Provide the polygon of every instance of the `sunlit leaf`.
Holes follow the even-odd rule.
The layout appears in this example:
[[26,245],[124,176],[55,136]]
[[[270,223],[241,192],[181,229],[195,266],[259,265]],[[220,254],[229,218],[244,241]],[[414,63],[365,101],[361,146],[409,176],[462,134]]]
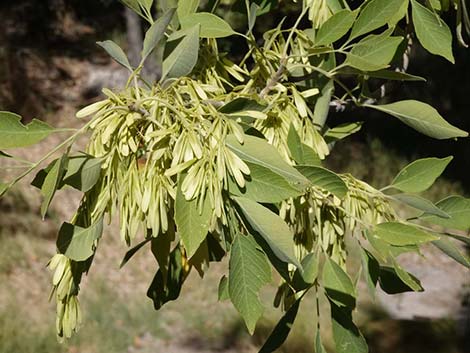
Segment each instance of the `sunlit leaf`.
[[59,231],[57,242],[57,247],[60,252],[72,260],[77,261],[83,261],[91,257],[94,253],[95,242],[101,237],[103,229],[103,219],[101,219],[87,228],[80,227],[69,223],[63,223]]
[[175,9],[173,8],[168,10],[156,21],[152,25],[146,32],[143,44],[142,57],[142,62],[144,62],[164,36],[165,32],[173,17],[175,13]]
[[96,43],[100,46],[117,62],[126,68],[131,71],[133,71],[133,68],[132,68],[126,55],[122,49],[114,42],[110,40],[105,40],[107,41],[98,42]]
[[388,23],[399,11],[405,1],[406,0],[370,0],[360,13],[353,27],[351,34],[351,39],[370,32]]
[[440,239],[434,235],[430,234],[410,225],[405,224],[397,222],[387,222],[379,224],[374,228],[375,236],[388,243],[392,245],[400,246],[420,244]]
[[356,294],[353,283],[347,273],[335,262],[329,258],[327,258],[323,268],[322,279],[322,283],[329,298],[338,306],[346,306],[352,309],[356,306]]
[[326,21],[319,29],[315,39],[315,43],[317,46],[328,45],[334,42],[344,36],[349,30],[352,26],[356,17],[357,13],[348,10],[344,10],[335,14]]
[[391,186],[405,192],[415,192],[415,193],[424,191],[433,185],[436,179],[440,176],[452,159],[454,157],[450,156],[442,159],[436,158],[426,158],[417,160],[404,167],[394,179]]
[[187,75],[192,71],[197,62],[199,47],[199,36],[200,26],[196,24],[196,26],[189,28],[184,36],[176,45],[176,46],[165,58],[162,65],[162,81],[166,78],[176,78]]
[[226,37],[234,34],[235,33],[228,23],[221,18],[213,14],[204,12],[190,14],[180,19],[182,29],[188,29],[198,25],[200,25],[200,34],[199,34],[201,38],[217,38]]
[[181,190],[180,184],[179,182],[175,203],[175,221],[178,229],[178,233],[181,238],[187,253],[188,258],[191,258],[205,238],[208,232],[212,214],[210,204],[206,199],[203,203],[202,209],[199,209],[198,204],[198,199],[190,200],[186,200]]
[[406,100],[384,105],[365,105],[365,106],[393,115],[404,123],[425,135],[438,139],[445,139],[459,137],[467,137],[469,133],[453,126],[443,119],[437,110],[425,103],[413,100]]
[[394,56],[398,47],[404,39],[401,37],[390,37],[387,32],[379,35],[371,35],[365,38],[353,46],[351,50],[347,55],[344,64],[362,71],[376,71],[388,67]]
[[452,50],[452,35],[450,30],[446,23],[434,13],[416,1],[412,0],[412,9],[413,23],[418,40],[426,50],[433,54],[439,55],[445,58],[452,63],[455,62]]
[[0,149],[5,149],[23,147],[29,146],[39,142],[54,132],[54,128],[39,120],[34,119],[28,124],[24,126],[21,122],[21,116],[7,111],[0,111]]
[[231,250],[229,266],[229,283],[228,283],[230,298],[232,302],[243,318],[248,329],[251,334],[253,333],[257,322],[261,316],[263,311],[263,307],[259,299],[259,290],[271,281],[271,270],[268,262],[266,256],[255,241],[249,236],[237,234],[234,239]]
[[293,264],[300,268],[301,266],[295,255],[294,248],[295,246],[292,232],[286,223],[277,215],[265,207],[249,199],[241,197],[233,197],[242,210],[244,215],[254,230],[258,232],[267,243],[275,255],[282,261]]
[[447,228],[451,228],[467,232],[470,230],[470,199],[465,198],[460,196],[450,196],[436,203],[436,206],[451,217],[447,219],[442,218],[428,213],[421,216],[420,218],[429,222],[440,225]]
[[312,166],[297,166],[296,169],[300,171],[312,184],[332,193],[339,198],[343,198],[347,194],[348,189],[344,181],[338,175],[331,171],[327,169],[322,167]]

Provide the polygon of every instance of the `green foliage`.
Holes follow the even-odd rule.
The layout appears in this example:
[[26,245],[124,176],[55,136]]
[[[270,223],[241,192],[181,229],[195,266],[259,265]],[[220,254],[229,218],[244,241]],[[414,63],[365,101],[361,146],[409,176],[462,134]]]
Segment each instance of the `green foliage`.
[[403,39],[402,37],[390,37],[389,33],[385,32],[379,35],[370,35],[363,39],[354,46],[348,54],[344,64],[362,71],[376,71],[388,67]]
[[376,236],[388,243],[392,245],[400,246],[409,245],[414,245],[427,242],[439,239],[432,235],[411,226],[395,222],[389,222],[387,223],[381,223],[375,227],[375,232]]
[[198,25],[200,26],[200,32],[199,36],[202,38],[220,38],[229,36],[235,33],[228,23],[219,17],[209,13],[200,12],[202,13],[194,13],[180,18],[181,27],[183,30],[191,28]]
[[265,254],[256,243],[252,237],[239,234],[233,240],[230,258],[228,287],[230,298],[235,306],[242,316],[251,335],[254,331],[256,323],[262,315],[263,307],[259,299],[258,294],[259,290],[271,281],[271,270]]
[[0,149],[6,149],[30,146],[42,140],[54,132],[54,129],[47,124],[41,121],[35,119],[27,125],[24,125],[20,123],[21,117],[18,115],[13,113],[2,111],[4,112],[0,112]]
[[446,122],[436,110],[427,104],[412,100],[407,100],[390,104],[373,106],[368,104],[368,107],[382,111],[392,115],[396,117],[409,126],[421,133],[437,139],[446,139],[458,137],[467,137],[468,133],[453,126]]
[[[249,332],[253,333],[264,309],[258,292],[271,281],[272,266],[282,278],[274,303],[285,311],[261,352],[275,351],[287,338],[304,296],[312,292],[317,298],[326,293],[331,309],[333,335],[338,353],[367,353],[367,344],[351,317],[357,301],[357,281],[348,276],[348,254],[352,243],[360,248],[362,272],[372,296],[378,283],[389,294],[423,290],[418,279],[401,267],[396,256],[408,252],[418,252],[421,244],[431,243],[460,264],[469,267],[468,259],[452,241],[470,242],[469,238],[455,231],[469,231],[470,201],[460,196],[448,197],[436,204],[416,194],[429,189],[453,158],[425,158],[407,165],[390,183],[379,190],[349,174],[339,174],[325,168],[321,162],[336,150],[336,143],[363,128],[361,121],[329,127],[328,113],[332,106],[340,110],[350,104],[388,113],[421,133],[438,140],[469,136],[466,132],[448,123],[432,106],[412,99],[384,104],[371,93],[370,77],[390,81],[424,81],[420,77],[404,72],[411,39],[415,35],[428,51],[453,61],[450,30],[432,8],[412,0],[410,14],[408,0],[366,0],[353,12],[344,0],[306,0],[293,27],[282,24],[265,32],[261,39],[254,36],[257,16],[269,13],[278,1],[246,1],[246,36],[235,32],[227,21],[217,15],[219,0],[207,5],[196,0],[162,3],[163,14],[155,21],[153,0],[122,0],[148,22],[139,66],[132,68],[124,51],[111,40],[98,43],[111,57],[131,72],[126,87],[112,91],[104,88],[105,99],[80,110],[75,116],[91,120],[34,164],[1,152],[0,157],[15,161],[25,170],[10,182],[0,182],[0,196],[60,150],[67,151],[39,172],[33,182],[44,197],[40,212],[44,218],[56,192],[67,185],[84,193],[76,214],[58,230],[57,252],[48,265],[54,272],[52,280],[57,307],[57,334],[68,339],[81,325],[81,313],[78,300],[81,276],[88,272],[99,245],[104,217],[119,217],[121,239],[131,248],[124,256],[122,266],[147,244],[159,264],[147,293],[156,310],[177,299],[192,268],[202,276],[212,263],[229,256],[229,272],[219,283],[219,300],[230,299],[244,320]],[[14,113],[0,112],[0,149],[23,147],[39,142],[53,132],[72,130],[56,129],[35,120],[25,127]],[[140,76],[145,61],[157,47],[162,47],[162,76],[158,82],[147,82]],[[220,50],[217,40],[234,35],[247,46],[246,56],[236,63]],[[85,153],[69,155],[73,143],[83,133],[90,133]],[[421,216],[406,220],[396,210],[397,203],[422,211]],[[315,349],[324,352],[318,329]],[[391,188],[405,193],[391,195]]]
[[416,193],[424,191],[429,188],[442,173],[453,158],[451,157],[441,159],[435,158],[427,158],[418,160],[413,162],[402,169],[392,182],[391,186],[405,192],[414,192]]
[[117,44],[110,40],[108,40],[101,42],[97,42],[97,44],[103,48],[114,60],[127,69],[132,72],[133,70],[125,53],[124,52]]
[[187,256],[190,258],[194,255],[197,250],[206,237],[208,231],[211,218],[210,206],[207,200],[203,200],[201,208],[198,204],[197,200],[186,200],[180,189],[178,189],[175,202],[175,221],[178,228],[180,237],[187,252]]
[[95,244],[101,236],[103,228],[103,221],[101,220],[87,228],[83,228],[69,223],[64,223],[60,228],[57,240],[57,247],[60,253],[75,261],[85,261],[94,254]]
[[446,23],[434,12],[414,0],[411,0],[412,8],[413,22],[416,34],[420,42],[426,50],[433,54],[439,55],[445,58],[452,63],[454,63],[454,59],[452,51],[452,35],[450,30]]
[[360,13],[352,29],[351,36],[351,40],[357,37],[370,32],[386,24],[398,13],[400,8],[405,1],[406,0],[373,0],[368,2],[364,8]]
[[199,24],[187,29],[184,33],[184,37],[177,43],[175,47],[162,63],[162,79],[167,78],[175,78],[189,74],[196,64],[198,57],[198,41],[200,29],[200,25]]

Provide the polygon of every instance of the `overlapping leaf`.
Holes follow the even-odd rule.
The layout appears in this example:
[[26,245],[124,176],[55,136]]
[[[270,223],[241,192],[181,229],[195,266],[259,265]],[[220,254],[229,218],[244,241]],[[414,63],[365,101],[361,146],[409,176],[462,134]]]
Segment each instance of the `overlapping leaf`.
[[93,255],[94,251],[95,242],[101,237],[103,228],[103,220],[101,219],[87,228],[80,227],[69,223],[63,223],[59,231],[57,242],[57,247],[62,254],[75,261],[84,261]]
[[228,286],[230,298],[232,302],[243,318],[248,329],[251,334],[253,333],[257,322],[261,316],[263,311],[263,307],[259,299],[258,292],[262,287],[270,282],[271,278],[271,270],[265,254],[261,250],[256,242],[249,236],[239,234],[235,236],[232,246],[229,265],[229,279]]
[[179,182],[175,203],[175,221],[178,229],[178,233],[181,238],[187,253],[188,258],[191,258],[195,253],[205,238],[208,232],[212,213],[211,210],[210,204],[206,199],[203,203],[203,207],[200,211],[197,199],[187,201],[181,191],[180,183]]
[[412,12],[414,28],[419,41],[427,51],[433,54],[439,55],[445,58],[452,63],[454,63],[454,59],[452,51],[452,35],[450,30],[446,23],[434,12],[434,13],[416,1],[412,0]]
[[286,223],[277,215],[265,207],[249,199],[241,197],[234,197],[234,199],[240,207],[249,223],[253,228],[267,243],[278,259],[284,262],[293,264],[300,268],[301,266],[295,255],[294,246],[294,235]]

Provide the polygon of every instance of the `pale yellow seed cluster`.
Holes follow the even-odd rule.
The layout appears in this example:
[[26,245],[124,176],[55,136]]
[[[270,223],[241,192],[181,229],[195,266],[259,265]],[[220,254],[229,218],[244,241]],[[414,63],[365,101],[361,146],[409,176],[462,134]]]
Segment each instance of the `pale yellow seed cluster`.
[[326,254],[344,268],[347,256],[345,234],[354,232],[358,226],[367,228],[383,222],[397,219],[394,210],[382,193],[365,183],[356,179],[350,175],[342,175],[349,190],[344,198],[340,199],[324,190],[316,188],[311,188],[300,198],[287,200],[281,204],[280,215],[293,228],[296,239],[298,256],[301,258],[313,250],[316,245]]
[[308,17],[312,24],[314,28],[318,28],[330,18],[334,14],[331,10],[328,5],[328,0],[304,0],[304,7],[308,7]]
[[78,331],[78,329],[81,323],[81,313],[76,291],[74,287],[75,287],[71,264],[71,260],[61,254],[56,254],[50,261],[48,266],[50,270],[54,271],[52,283],[53,283],[53,294],[55,293],[57,303],[56,318],[56,330],[59,337],[70,338],[74,332]]
[[225,140],[228,135],[235,135],[241,144],[243,140],[243,130],[235,120],[220,113],[210,100],[217,98],[219,103],[224,104],[216,87],[209,88],[185,77],[165,88],[157,86],[152,91],[129,89],[118,94],[106,91],[108,98],[106,104],[100,104],[90,128],[93,132],[87,152],[103,161],[104,177],[103,186],[107,201],[107,209],[112,215],[116,206],[120,215],[121,237],[129,243],[141,229],[151,229],[154,236],[167,231],[176,195],[177,178],[185,175],[181,185],[182,192],[187,200],[197,199],[200,204],[205,200],[209,200],[213,213],[212,229],[219,220],[226,225],[223,194],[228,185],[228,177],[232,178],[243,188],[245,181],[245,177],[250,172],[246,164],[226,146]]

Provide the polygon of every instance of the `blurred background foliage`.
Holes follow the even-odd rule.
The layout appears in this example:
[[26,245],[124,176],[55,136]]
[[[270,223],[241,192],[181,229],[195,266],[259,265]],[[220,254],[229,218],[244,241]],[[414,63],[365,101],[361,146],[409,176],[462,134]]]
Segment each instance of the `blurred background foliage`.
[[[0,202],[0,353],[15,352],[246,352],[254,351],[269,334],[280,313],[274,310],[267,311],[253,338],[247,335],[234,309],[227,303],[217,303],[217,282],[224,268],[215,266],[200,284],[194,276],[182,294],[182,300],[171,304],[160,312],[155,312],[145,296],[146,286],[150,281],[155,265],[144,253],[132,265],[118,272],[119,257],[126,251],[121,245],[109,241],[94,267],[82,297],[86,314],[84,327],[77,336],[65,345],[58,345],[54,333],[54,307],[46,301],[49,289],[49,275],[45,268],[46,261],[54,251],[54,239],[59,220],[69,215],[66,203],[74,202],[74,198],[67,195],[55,203],[54,211],[46,222],[41,222],[37,209],[38,195],[30,192],[25,185],[21,185]],[[3,0],[0,4],[0,21],[4,27],[0,33],[0,110],[16,111],[27,120],[37,117],[57,125],[78,125],[73,116],[76,109],[97,99],[103,86],[118,87],[126,77],[94,43],[98,40],[111,38],[132,53],[141,50],[135,43],[145,24],[129,14],[117,0]],[[375,186],[381,186],[389,182],[400,168],[413,159],[430,156],[442,157],[454,154],[454,160],[441,180],[426,195],[435,201],[449,194],[469,195],[470,141],[438,141],[419,134],[397,121],[379,113],[355,109],[341,113],[330,113],[333,124],[361,120],[365,121],[362,131],[336,146],[337,151],[327,162],[334,171],[351,173]],[[371,351],[385,353],[470,352],[469,331],[465,334],[462,325],[469,325],[468,309],[463,309],[462,318],[444,318],[440,320],[406,321],[393,319],[375,302],[362,303],[359,320],[371,346]],[[431,104],[453,124],[469,132],[470,51],[455,45],[456,65],[449,65],[443,58],[427,55],[417,44],[410,56],[409,73],[427,78],[427,82],[396,83],[387,93],[387,100],[417,99]],[[307,300],[284,352],[312,352],[313,302]],[[291,15],[299,6],[289,1],[283,1],[274,11],[258,20],[257,35],[260,39],[264,30],[278,24],[285,17],[286,26],[296,18]],[[227,0],[219,10],[235,29],[243,28],[245,19]],[[235,60],[244,54],[245,47],[234,37],[221,42],[221,46]],[[266,298],[271,297],[276,287],[274,283],[266,289]],[[26,153],[29,158],[40,155],[41,147]],[[446,20],[454,22],[451,14]],[[113,233],[114,224],[107,233]]]

